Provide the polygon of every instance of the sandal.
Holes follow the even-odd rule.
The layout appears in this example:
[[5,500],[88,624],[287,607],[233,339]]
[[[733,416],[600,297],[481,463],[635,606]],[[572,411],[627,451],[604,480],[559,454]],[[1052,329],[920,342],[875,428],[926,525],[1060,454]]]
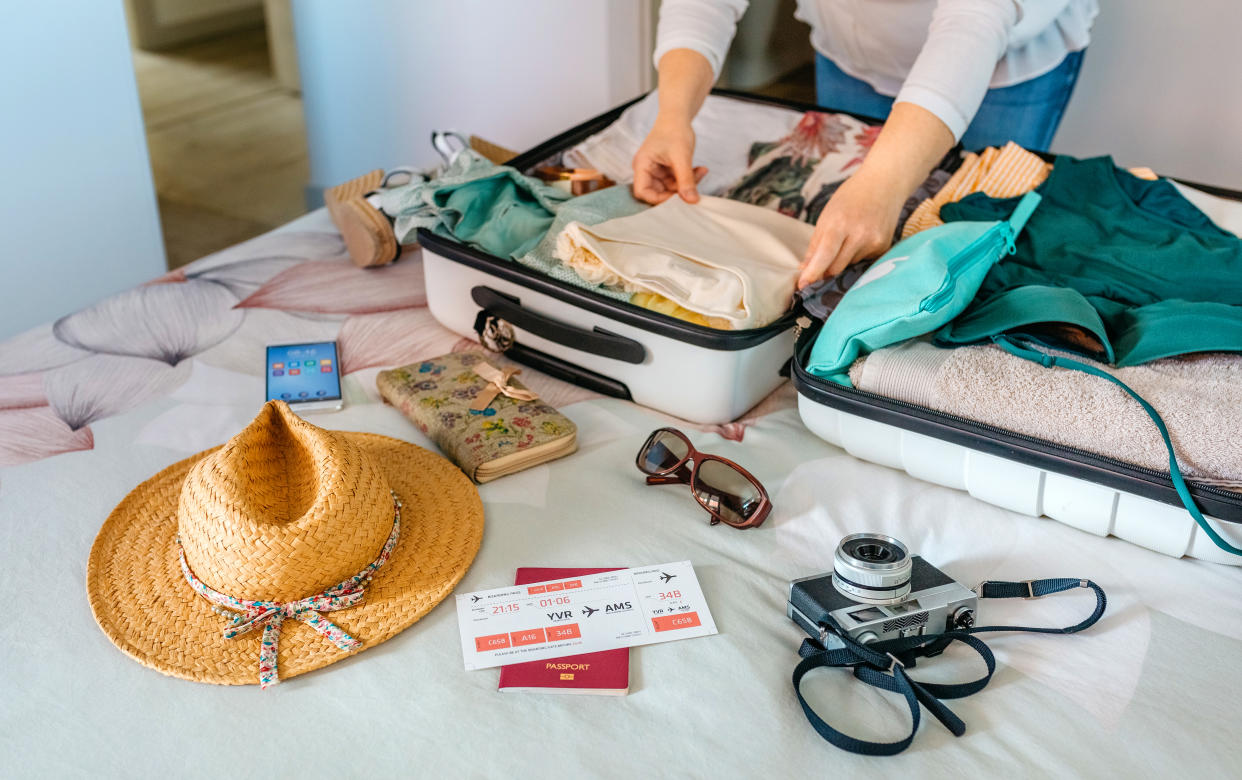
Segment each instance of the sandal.
[[[372,197],[378,191],[387,187],[404,183],[392,179],[404,176],[409,181],[420,180],[431,174],[423,174],[409,168],[397,168],[386,173],[378,169],[324,191],[324,202],[335,225],[341,234],[350,257],[356,265],[363,268],[387,265],[399,257],[402,249],[396,238],[392,220],[378,208],[378,199]],[[513,157],[514,152],[473,136],[467,137],[455,132],[432,132],[432,144],[448,166],[463,149],[471,148],[498,164]]]
[[400,254],[401,248],[396,238],[391,220],[367,197],[386,185],[390,177],[405,170],[392,171],[387,176],[378,169],[324,191],[324,202],[335,225],[341,234],[350,257],[356,265],[363,268],[386,265],[394,261]]

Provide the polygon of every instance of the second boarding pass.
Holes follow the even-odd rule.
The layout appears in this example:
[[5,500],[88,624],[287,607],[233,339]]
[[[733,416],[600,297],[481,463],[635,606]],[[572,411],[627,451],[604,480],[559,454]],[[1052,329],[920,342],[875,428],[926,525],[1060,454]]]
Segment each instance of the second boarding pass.
[[456,602],[465,668],[470,670],[714,634],[718,633],[690,561],[654,565],[518,586],[513,586],[456,595]]

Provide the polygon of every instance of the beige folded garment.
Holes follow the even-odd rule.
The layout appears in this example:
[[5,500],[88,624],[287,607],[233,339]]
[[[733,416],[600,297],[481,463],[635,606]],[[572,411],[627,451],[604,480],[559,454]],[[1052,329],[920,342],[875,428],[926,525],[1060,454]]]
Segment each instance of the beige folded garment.
[[788,310],[795,288],[798,271],[813,232],[813,226],[762,207],[716,197],[703,197],[698,204],[687,204],[677,196],[641,213],[589,226],[571,221],[558,237],[555,256],[590,282],[619,286],[632,292],[654,292],[695,313],[727,321],[732,329],[757,328],[777,320]]
[[[940,349],[921,341],[911,341],[875,352],[855,362],[850,371],[851,382],[860,389],[1167,473],[1168,452],[1152,421],[1136,402],[1109,381],[1072,370],[1044,367],[987,345]],[[1242,489],[1242,354],[1206,353],[1162,360],[1129,368],[1098,367],[1113,374],[1145,398],[1165,420],[1181,467],[1189,479]]]

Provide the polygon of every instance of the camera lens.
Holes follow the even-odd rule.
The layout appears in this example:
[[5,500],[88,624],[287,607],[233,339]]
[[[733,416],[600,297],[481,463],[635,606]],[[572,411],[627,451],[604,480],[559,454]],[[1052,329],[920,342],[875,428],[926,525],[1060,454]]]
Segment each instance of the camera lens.
[[894,556],[892,547],[875,544],[859,544],[854,551],[854,555],[859,559],[870,562],[887,562],[893,560]]
[[877,604],[891,604],[901,601],[910,591],[912,560],[905,545],[893,537],[872,533],[849,535],[840,541],[834,557],[833,582],[838,591],[855,601]]

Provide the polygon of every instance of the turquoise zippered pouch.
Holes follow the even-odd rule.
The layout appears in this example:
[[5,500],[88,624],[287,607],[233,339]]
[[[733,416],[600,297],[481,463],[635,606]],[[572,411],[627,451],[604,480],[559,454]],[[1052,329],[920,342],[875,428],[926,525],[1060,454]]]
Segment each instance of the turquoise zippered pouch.
[[813,347],[807,367],[812,374],[849,387],[848,367],[862,354],[935,331],[961,313],[972,300],[989,270],[1004,256],[1014,252],[1014,241],[1042,197],[1031,191],[1022,198],[1007,221],[957,221],[917,233],[892,247],[848,290],[825,323]]

